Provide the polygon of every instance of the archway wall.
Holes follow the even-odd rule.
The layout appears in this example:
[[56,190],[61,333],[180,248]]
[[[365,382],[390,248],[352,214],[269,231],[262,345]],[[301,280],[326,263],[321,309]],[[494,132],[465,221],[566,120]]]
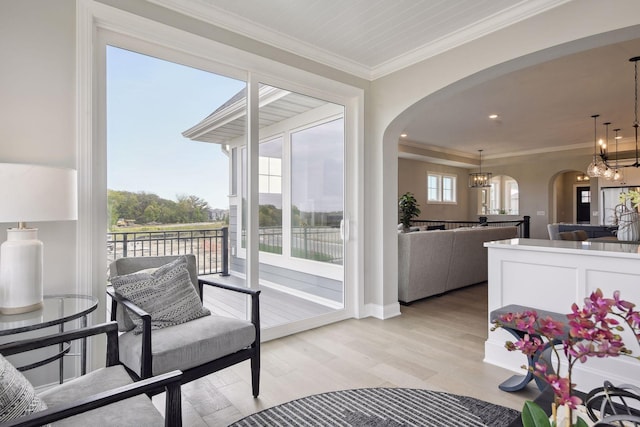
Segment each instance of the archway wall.
[[[404,69],[373,81],[366,102],[365,125],[365,175],[366,189],[365,194],[366,230],[372,244],[366,244],[365,289],[365,304],[382,308],[382,318],[388,310],[391,315],[397,305],[397,216],[398,136],[417,111],[421,100],[428,96],[445,96],[449,90],[458,90],[521,68],[575,52],[638,37],[637,17],[640,13],[640,3],[633,0],[622,0],[611,3],[588,1],[570,2]],[[545,237],[549,202],[549,181],[558,170],[569,168],[582,169],[589,161],[588,153],[573,159],[572,164],[553,165],[558,156],[545,163],[544,171],[537,168],[528,172],[519,169],[518,162],[532,162],[532,160],[510,159],[510,164],[501,164],[500,169],[494,168],[494,173],[503,173],[517,178],[523,198],[520,213],[534,212],[533,237]]]
[[[584,170],[563,169],[559,171],[552,177],[550,182],[552,201],[550,208],[549,223],[573,223],[577,221],[576,216],[576,187],[587,187],[591,188],[591,181],[577,182],[576,176],[585,174]],[[589,219],[591,224],[597,224],[599,217],[592,215],[594,211],[599,211],[598,204],[598,193],[596,184],[595,189],[592,189]]]

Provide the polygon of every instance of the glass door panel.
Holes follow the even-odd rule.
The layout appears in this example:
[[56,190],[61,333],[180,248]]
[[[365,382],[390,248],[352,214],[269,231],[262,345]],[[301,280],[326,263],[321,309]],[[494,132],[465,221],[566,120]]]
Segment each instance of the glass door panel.
[[282,255],[282,164],[283,140],[281,136],[260,143],[259,150],[258,178],[259,182],[259,211],[258,215],[259,229],[259,251]]
[[259,212],[259,284],[265,304],[261,314],[265,328],[279,328],[344,309],[343,244],[340,231],[344,208],[344,107],[336,104],[272,86],[261,84],[259,92]]
[[291,134],[291,195],[292,256],[305,259],[341,265],[343,264],[343,249],[340,228],[343,219],[344,119],[340,118],[296,131]]
[[[246,116],[245,82],[157,57],[114,46],[106,48],[107,128],[107,168],[109,229],[107,235],[109,261],[120,257],[178,255],[192,253],[196,256],[199,277],[244,286],[244,265],[241,258],[237,257],[238,221],[241,217],[238,182],[235,175],[228,173],[240,162],[238,149],[232,147],[233,141],[244,140]],[[205,287],[204,304],[218,314],[245,318],[248,310],[247,300],[217,289]]]

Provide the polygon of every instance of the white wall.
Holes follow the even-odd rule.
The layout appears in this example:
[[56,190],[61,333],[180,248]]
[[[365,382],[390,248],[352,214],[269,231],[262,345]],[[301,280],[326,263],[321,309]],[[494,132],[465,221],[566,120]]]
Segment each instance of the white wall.
[[[473,215],[468,215],[469,208],[468,169],[424,162],[417,160],[400,158],[398,162],[398,194],[401,195],[407,192],[413,193],[418,203],[421,213],[418,219],[432,219],[465,221],[470,220],[477,220],[478,216],[474,211]],[[427,176],[428,172],[451,174],[456,176],[457,203],[453,204],[445,203],[427,203]]]
[[[75,82],[75,0],[63,0],[52,2],[46,0],[0,1],[0,51],[2,55],[0,71],[0,162],[15,163],[30,163],[72,168],[76,167],[75,118],[74,106]],[[75,226],[73,222],[32,223],[40,230],[39,237],[44,243],[44,284],[46,293],[75,291]],[[1,241],[6,240],[5,229],[16,225],[12,224],[0,224]]]
[[[2,55],[0,70],[0,163],[27,163],[76,168],[75,113],[75,0],[23,0],[0,2],[0,51]],[[46,222],[29,224],[39,229],[39,238],[44,244],[44,292],[48,294],[74,292],[76,288],[76,221],[62,222]],[[31,380],[41,384],[57,380],[57,369],[39,369],[28,374]],[[6,240],[5,229],[16,224],[0,224],[0,241]]]

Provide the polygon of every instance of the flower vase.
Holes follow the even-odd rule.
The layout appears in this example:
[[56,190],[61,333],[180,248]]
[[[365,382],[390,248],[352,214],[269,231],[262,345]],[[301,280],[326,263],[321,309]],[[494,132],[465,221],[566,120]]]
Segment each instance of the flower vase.
[[[556,421],[556,427],[571,427],[576,425],[578,418],[581,418],[588,427],[592,427],[594,423],[589,417],[585,405],[578,405],[577,409],[570,411],[567,405],[562,405],[557,408],[556,419],[554,420],[552,416],[549,421]],[[571,415],[572,421],[569,420],[569,414],[571,411],[572,417]]]
[[637,211],[629,211],[623,213],[620,219],[618,228],[617,235],[618,240],[623,241],[640,241],[640,228],[639,215]]
[[618,240],[628,242],[637,242],[640,238],[640,222],[638,222],[639,217],[637,212],[634,211],[630,212],[625,212],[622,217],[618,226]]

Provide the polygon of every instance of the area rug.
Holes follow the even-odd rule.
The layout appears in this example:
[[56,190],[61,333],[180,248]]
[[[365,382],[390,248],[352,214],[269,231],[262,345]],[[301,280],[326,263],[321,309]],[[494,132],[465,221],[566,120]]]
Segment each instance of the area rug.
[[367,388],[332,392],[309,396],[270,408],[248,416],[230,426],[235,427],[266,426],[347,426],[355,427],[364,426],[370,427],[394,426],[472,427],[505,427],[521,415],[518,411],[473,398],[428,390],[399,388]]

